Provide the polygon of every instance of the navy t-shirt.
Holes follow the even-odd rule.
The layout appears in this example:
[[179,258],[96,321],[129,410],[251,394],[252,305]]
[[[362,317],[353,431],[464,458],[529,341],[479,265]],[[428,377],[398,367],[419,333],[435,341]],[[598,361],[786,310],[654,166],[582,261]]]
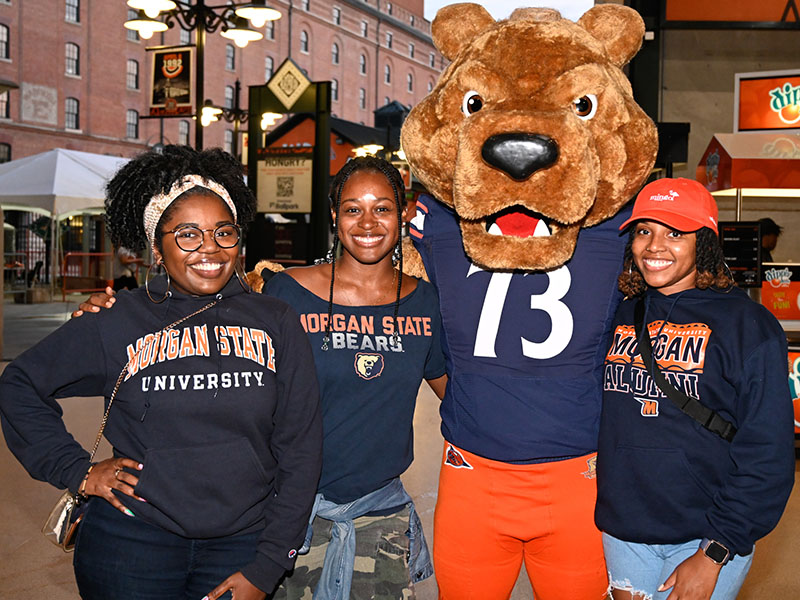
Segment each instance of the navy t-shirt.
[[333,305],[331,338],[327,352],[321,349],[328,316],[328,301],[308,291],[287,274],[278,272],[265,286],[264,293],[280,298],[292,306],[300,315],[301,323],[308,334],[314,355],[320,387],[323,424],[323,465],[319,489],[326,499],[339,503],[352,501],[381,487],[405,471],[413,459],[413,416],[417,394],[421,380],[437,378],[445,374],[445,363],[440,344],[441,323],[436,292],[429,283],[419,281],[416,289],[401,300],[398,313],[400,344],[392,347],[394,303],[377,306],[353,306]]

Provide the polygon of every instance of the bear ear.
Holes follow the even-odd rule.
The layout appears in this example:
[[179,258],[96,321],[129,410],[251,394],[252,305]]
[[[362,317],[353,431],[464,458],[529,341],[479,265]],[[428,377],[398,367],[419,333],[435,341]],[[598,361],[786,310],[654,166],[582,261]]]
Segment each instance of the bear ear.
[[641,17],[635,10],[625,6],[613,4],[595,5],[579,19],[578,24],[590,33],[603,44],[612,63],[619,67],[625,65],[638,51],[641,46],[646,27]]
[[439,10],[432,24],[432,35],[434,43],[441,53],[450,61],[454,60],[461,49],[473,41],[478,35],[491,26],[495,24],[495,20],[491,16],[481,5],[470,3],[460,3],[445,6]]

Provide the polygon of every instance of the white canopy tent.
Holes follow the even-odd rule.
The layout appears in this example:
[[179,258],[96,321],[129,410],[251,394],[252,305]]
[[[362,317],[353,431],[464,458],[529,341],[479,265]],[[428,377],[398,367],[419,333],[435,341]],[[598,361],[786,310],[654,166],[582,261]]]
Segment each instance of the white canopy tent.
[[0,164],[0,205],[3,210],[23,210],[47,215],[52,218],[52,266],[54,283],[59,256],[58,229],[55,224],[60,220],[76,214],[92,213],[97,214],[103,212],[106,181],[130,159],[58,148],[46,152]]

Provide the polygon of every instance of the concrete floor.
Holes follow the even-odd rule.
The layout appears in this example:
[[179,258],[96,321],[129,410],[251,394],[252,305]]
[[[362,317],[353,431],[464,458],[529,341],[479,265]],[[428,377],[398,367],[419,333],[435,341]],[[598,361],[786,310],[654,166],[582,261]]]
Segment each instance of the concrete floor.
[[[0,599],[9,600],[76,600],[78,596],[72,573],[71,556],[60,551],[41,535],[40,527],[60,492],[46,484],[32,480],[11,455],[4,444],[0,444]],[[739,598],[743,600],[791,599],[800,597],[800,571],[795,564],[798,560],[797,541],[800,537],[800,492],[796,485],[783,518],[775,531],[758,543],[752,569]],[[432,523],[442,445],[439,429],[438,400],[424,384],[419,393],[416,419],[415,461],[403,478],[409,493],[414,497],[430,543],[433,530]],[[5,358],[13,357],[43,337],[67,318],[74,302],[45,305],[5,305]],[[86,448],[93,442],[101,417],[102,403],[100,398],[73,398],[62,401],[67,427]],[[531,600],[533,596],[525,573],[521,574],[510,600]],[[434,600],[438,593],[432,577],[417,586],[417,600]],[[110,450],[106,444],[99,451],[104,456],[109,456]],[[563,597],[569,600],[568,590]]]

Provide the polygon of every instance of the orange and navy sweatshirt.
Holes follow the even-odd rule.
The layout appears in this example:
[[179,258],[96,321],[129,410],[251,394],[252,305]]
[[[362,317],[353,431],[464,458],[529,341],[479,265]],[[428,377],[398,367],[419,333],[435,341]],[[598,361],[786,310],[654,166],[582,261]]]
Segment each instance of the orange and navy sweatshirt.
[[[10,364],[0,379],[0,415],[8,447],[33,477],[76,492],[89,466],[89,454],[66,431],[57,399],[75,396],[105,396],[107,404],[120,371],[130,358],[128,371],[111,408],[105,434],[116,454],[144,464],[135,491],[147,504],[120,494],[119,500],[143,520],[186,538],[212,538],[262,530],[253,562],[243,569],[244,576],[263,591],[271,592],[286,569],[292,569],[297,548],[302,545],[320,473],[322,440],[318,386],[310,346],[296,314],[285,302],[258,293],[246,294],[234,278],[215,296],[194,297],[174,292],[163,304],[153,304],[142,289],[118,293],[115,308],[71,320]],[[217,299],[218,304],[162,334],[155,332]],[[164,293],[165,282],[159,277],[149,285],[154,297]]]
[[717,540],[736,554],[748,555],[756,541],[776,526],[793,486],[794,467],[792,402],[788,387],[786,337],[778,322],[764,307],[751,301],[741,289],[727,291],[691,289],[668,296],[651,289],[644,294],[646,324],[652,341],[653,355],[669,383],[732,422],[738,430],[731,443],[712,433],[683,412],[660,391],[641,361],[634,329],[635,298],[624,301],[617,311],[604,368],[604,391],[597,466],[598,496],[595,515],[598,528],[617,538],[631,542],[650,544],[678,544],[704,538]]

